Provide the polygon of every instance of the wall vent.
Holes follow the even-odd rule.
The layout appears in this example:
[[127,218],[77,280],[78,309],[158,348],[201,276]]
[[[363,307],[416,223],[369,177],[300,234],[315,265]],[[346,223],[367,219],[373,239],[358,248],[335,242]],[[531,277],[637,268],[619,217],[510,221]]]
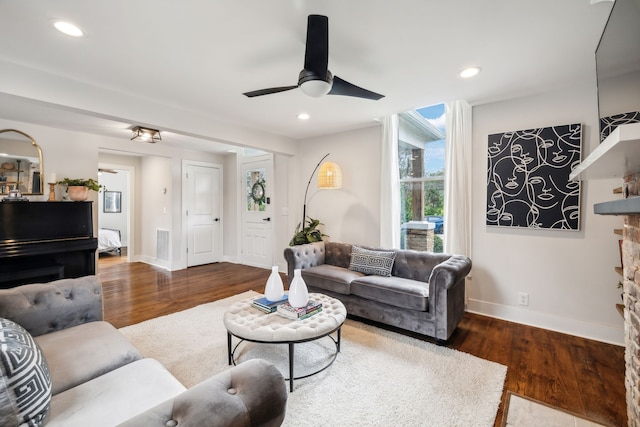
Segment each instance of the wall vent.
[[170,234],[170,230],[161,229],[157,229],[157,239],[156,258],[159,260],[169,261]]

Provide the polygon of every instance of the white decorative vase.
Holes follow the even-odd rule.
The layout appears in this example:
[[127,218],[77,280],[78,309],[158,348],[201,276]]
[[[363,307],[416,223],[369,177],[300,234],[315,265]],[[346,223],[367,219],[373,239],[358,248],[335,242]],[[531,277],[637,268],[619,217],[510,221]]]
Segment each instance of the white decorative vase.
[[309,298],[308,291],[306,284],[302,278],[300,269],[294,269],[294,277],[289,288],[288,299],[290,305],[295,308],[302,307],[306,306],[308,302]]
[[272,266],[272,271],[267,281],[265,288],[264,294],[268,301],[277,301],[281,300],[284,296],[284,288],[282,280],[278,272],[278,266]]

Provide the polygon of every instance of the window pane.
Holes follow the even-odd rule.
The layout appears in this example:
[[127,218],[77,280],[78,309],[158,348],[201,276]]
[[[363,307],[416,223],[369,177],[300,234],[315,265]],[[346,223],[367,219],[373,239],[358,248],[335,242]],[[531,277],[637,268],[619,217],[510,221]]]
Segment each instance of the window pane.
[[444,210],[444,181],[445,157],[444,104],[400,113],[398,154],[401,185],[401,248],[442,252],[443,248]]

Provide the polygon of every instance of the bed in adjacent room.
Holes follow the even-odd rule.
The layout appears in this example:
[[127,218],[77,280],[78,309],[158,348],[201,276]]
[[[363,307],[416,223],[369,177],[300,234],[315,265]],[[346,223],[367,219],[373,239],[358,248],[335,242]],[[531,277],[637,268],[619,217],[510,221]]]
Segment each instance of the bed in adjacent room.
[[121,234],[119,230],[113,229],[103,228],[99,228],[98,245],[98,253],[115,252],[121,255]]

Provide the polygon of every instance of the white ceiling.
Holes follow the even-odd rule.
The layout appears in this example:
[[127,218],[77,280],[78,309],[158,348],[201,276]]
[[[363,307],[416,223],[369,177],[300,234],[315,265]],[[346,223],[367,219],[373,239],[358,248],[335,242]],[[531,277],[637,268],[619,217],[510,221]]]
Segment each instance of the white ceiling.
[[[297,140],[366,126],[384,115],[454,99],[466,99],[473,105],[530,95],[577,82],[595,82],[594,51],[613,3],[584,0],[350,0],[346,1],[328,0],[113,0],[100,2],[81,0],[0,0],[0,68],[34,70],[20,75],[4,75],[0,82],[0,117],[97,134],[120,135],[136,123],[173,131],[174,137],[190,134],[189,124],[169,126],[159,113],[156,120],[140,123],[126,107],[131,99],[191,112],[201,120],[215,120]],[[341,78],[387,96],[379,101],[337,96],[311,98],[296,90],[252,99],[241,93],[266,87],[294,85],[303,66],[307,15],[314,13],[329,16],[329,69]],[[51,88],[43,88],[42,75],[64,79],[73,95],[58,102],[51,101]],[[49,22],[55,18],[73,21],[87,34],[79,40],[58,33]],[[87,88],[107,89],[122,106],[120,110],[101,104]],[[464,81],[455,74],[469,65],[481,66],[482,74]],[[295,118],[300,111],[310,113],[311,119],[303,122]]]

